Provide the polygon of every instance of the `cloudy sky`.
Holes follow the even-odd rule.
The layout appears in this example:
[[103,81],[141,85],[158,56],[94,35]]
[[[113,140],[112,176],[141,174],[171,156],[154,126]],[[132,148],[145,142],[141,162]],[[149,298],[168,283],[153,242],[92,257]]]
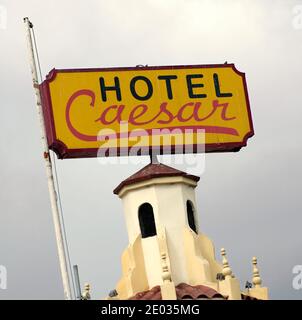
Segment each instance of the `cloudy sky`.
[[[269,287],[271,299],[302,299],[302,290],[295,290],[292,285],[293,275],[292,270],[295,265],[302,265],[302,203],[301,199],[302,181],[302,139],[301,131],[302,105],[301,85],[302,81],[302,25],[298,15],[302,5],[302,0],[224,0],[144,0],[76,1],[0,0],[0,164],[0,265],[6,266],[8,275],[7,290],[0,289],[0,299],[62,299],[63,295],[45,173],[41,152],[40,134],[30,73],[22,18],[28,16],[34,22],[44,77],[51,68],[68,68],[149,65],[235,63],[238,69],[246,73],[255,130],[255,135],[239,153],[213,154],[206,155],[205,169],[197,189],[198,210],[201,230],[213,240],[216,248],[225,247],[234,273],[240,279],[243,287],[246,280],[251,280],[252,269],[251,258],[257,256],[264,285]],[[102,298],[115,286],[121,274],[120,257],[128,242],[121,202],[112,192],[121,180],[139,169],[143,165],[101,165],[97,159],[57,161],[63,207],[72,263],[79,265],[81,282],[91,282],[93,298]]]

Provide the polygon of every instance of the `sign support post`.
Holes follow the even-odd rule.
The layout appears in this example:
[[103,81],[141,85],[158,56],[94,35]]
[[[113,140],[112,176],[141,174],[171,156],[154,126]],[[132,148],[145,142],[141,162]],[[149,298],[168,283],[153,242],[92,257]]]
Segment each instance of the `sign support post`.
[[41,104],[41,97],[39,87],[38,77],[33,45],[33,41],[31,32],[32,24],[28,18],[24,18],[28,48],[30,65],[32,76],[33,84],[35,92],[36,98],[36,103],[39,120],[41,129],[41,138],[43,146],[44,156],[44,160],[47,176],[48,186],[50,198],[55,233],[60,267],[64,291],[64,296],[66,300],[71,300],[71,290],[68,271],[68,267],[61,222],[60,217],[58,206],[51,161],[49,151],[46,135],[45,123],[44,122]]

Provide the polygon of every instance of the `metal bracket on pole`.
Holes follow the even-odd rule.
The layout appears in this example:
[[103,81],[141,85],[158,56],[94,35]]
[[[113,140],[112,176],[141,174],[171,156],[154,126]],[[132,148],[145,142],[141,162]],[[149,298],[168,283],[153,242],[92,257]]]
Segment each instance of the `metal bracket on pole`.
[[72,299],[71,295],[71,291],[69,277],[67,260],[65,250],[62,228],[58,206],[56,198],[56,193],[53,175],[51,160],[49,156],[49,150],[46,135],[45,125],[42,111],[41,100],[36,62],[34,52],[32,34],[30,29],[33,28],[33,24],[29,20],[28,18],[24,18],[28,48],[30,65],[34,89],[35,90],[37,111],[40,123],[41,131],[41,138],[43,146],[43,157],[46,170],[50,199],[55,232],[58,254],[62,279],[63,283],[64,293],[65,299],[68,300]]

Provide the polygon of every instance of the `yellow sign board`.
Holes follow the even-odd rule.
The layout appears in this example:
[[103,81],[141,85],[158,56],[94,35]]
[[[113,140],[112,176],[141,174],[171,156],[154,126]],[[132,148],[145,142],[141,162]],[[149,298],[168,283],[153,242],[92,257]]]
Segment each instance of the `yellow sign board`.
[[253,128],[245,78],[244,74],[236,70],[234,64],[223,64],[221,65],[207,65],[152,67],[87,69],[52,70],[40,87],[45,122],[49,147],[56,152],[59,158],[73,158],[103,156],[149,154],[152,149],[159,153],[182,153],[237,151],[246,144],[247,139],[253,135]]

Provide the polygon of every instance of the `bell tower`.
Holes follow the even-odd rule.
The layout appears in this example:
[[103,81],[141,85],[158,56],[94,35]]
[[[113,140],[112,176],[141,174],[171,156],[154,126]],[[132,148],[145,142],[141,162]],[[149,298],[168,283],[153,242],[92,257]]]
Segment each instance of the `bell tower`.
[[[122,277],[116,288],[116,295],[110,299],[146,299],[150,298],[157,299],[198,299],[202,298],[213,299],[241,299],[245,296],[250,297],[247,293],[241,293],[239,282],[232,273],[227,260],[225,250],[221,250],[223,265],[216,260],[213,245],[210,239],[202,233],[202,222],[199,221],[195,196],[195,189],[200,178],[157,162],[152,162],[118,185],[114,192],[122,200],[129,241],[127,249],[122,254]],[[267,289],[258,286],[253,292],[253,297],[267,298]]]

